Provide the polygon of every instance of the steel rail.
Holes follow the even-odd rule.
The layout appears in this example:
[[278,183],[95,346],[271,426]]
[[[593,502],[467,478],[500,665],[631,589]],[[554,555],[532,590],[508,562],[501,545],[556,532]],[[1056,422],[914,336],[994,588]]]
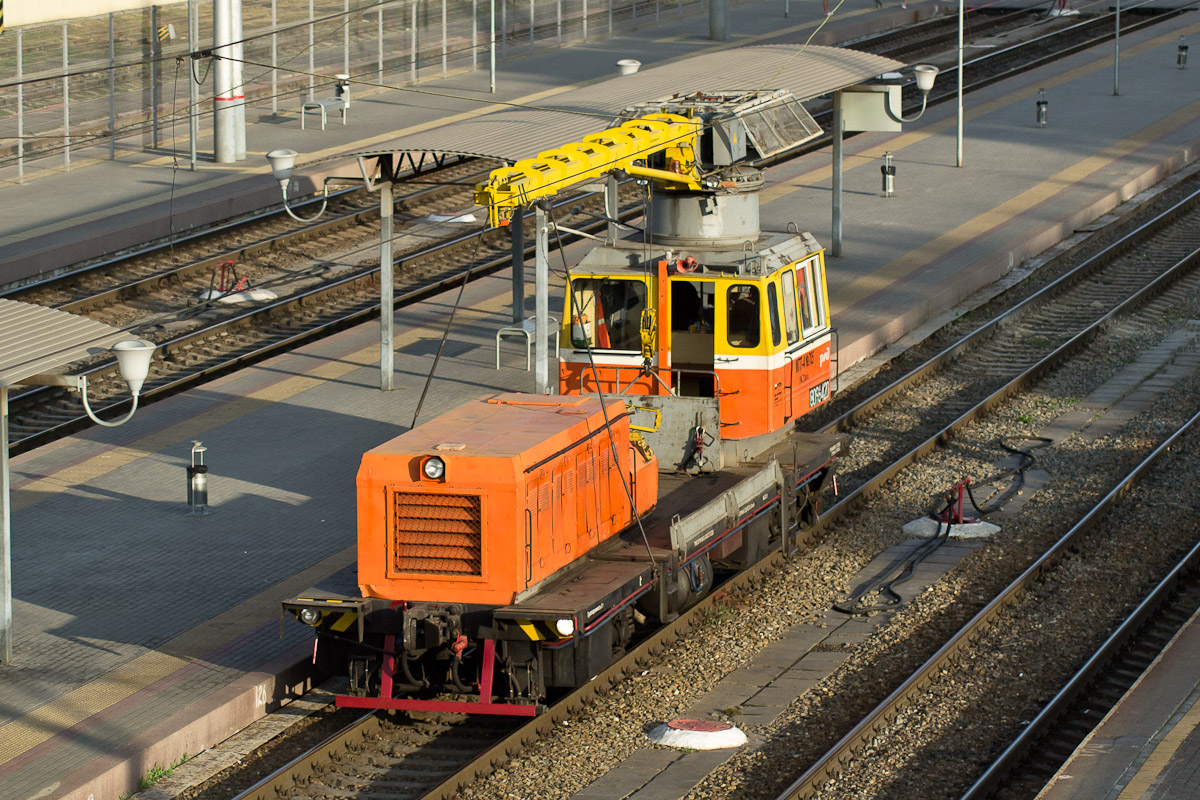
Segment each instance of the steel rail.
[[[1200,266],[1200,248],[1179,261],[1141,289],[1002,387],[997,390],[830,508],[819,520],[822,527],[842,519],[851,509],[856,508],[902,470],[946,442],[959,430],[978,419],[1015,393],[1030,386],[1039,378],[1084,348],[1115,318],[1134,309],[1167,288],[1186,273]],[[821,784],[838,774],[841,764],[845,763],[895,717],[904,697],[929,683],[937,665],[944,662],[953,645],[957,648],[964,634],[960,632],[888,698],[861,721],[780,796],[779,800],[812,797]],[[1144,464],[1130,475],[1141,476]],[[1125,486],[1131,481],[1128,476],[1120,485]],[[1090,513],[1084,521],[1093,519],[1095,514]],[[995,600],[985,611],[993,607]]]
[[[495,744],[479,757],[458,771],[424,797],[450,799],[463,788],[501,766],[556,724],[567,718],[576,710],[640,667],[648,657],[655,656],[697,624],[702,614],[725,593],[749,584],[777,568],[786,560],[787,556],[778,550],[754,566],[733,577],[709,597],[671,623],[655,632],[589,683],[572,692],[542,715],[533,719]],[[868,496],[868,484],[864,486],[829,510],[806,535],[813,539],[854,505],[857,498]],[[277,786],[291,782],[287,774],[291,764],[239,795],[237,800],[274,797]],[[955,430],[973,419],[970,411],[930,439],[934,446]],[[1169,215],[1185,205],[1185,201],[1127,236],[1126,241],[1151,229],[1154,224],[1167,225]],[[1074,352],[1091,338],[1080,334],[1051,354]],[[826,428],[831,429],[857,414],[867,413],[868,405],[863,403]],[[1119,310],[1135,306],[1132,298],[1092,325],[1097,329]],[[998,391],[976,408],[987,409],[1007,396]],[[761,166],[768,166],[799,154],[794,152],[761,161]],[[963,349],[952,347],[938,357],[943,364]],[[339,733],[334,739],[359,736],[356,727]],[[316,753],[309,753],[295,760],[293,764],[310,764]],[[1112,258],[1122,248],[1115,244],[1102,254]],[[906,467],[922,447],[918,448],[901,460]],[[889,396],[882,392],[872,398],[878,406]],[[1072,272],[1078,280],[1086,276],[1086,271],[1078,268]],[[1031,380],[1032,368],[1014,381]],[[321,746],[327,749],[341,748],[330,740]],[[1163,274],[1151,286],[1166,285]],[[1069,285],[1065,275],[1053,285]],[[998,318],[988,325],[998,326],[1002,320]],[[1098,263],[1101,259],[1097,256],[1088,261]],[[1137,294],[1138,303],[1146,290]],[[881,485],[886,478],[877,480]]]
[[[366,209],[357,211],[345,218],[331,221],[295,231],[291,231],[283,236],[250,247],[267,248],[277,246],[280,241],[291,236],[311,234],[313,230],[323,230],[329,227],[347,224],[347,219],[352,218],[360,220],[370,219],[377,210]],[[262,353],[243,354],[226,363],[190,373],[198,378],[210,375],[232,368],[269,353],[278,352],[279,347],[273,345]],[[765,167],[796,157],[809,150],[821,146],[823,142],[819,140],[806,146],[756,162],[756,166]],[[20,439],[14,439],[10,446],[10,452],[16,453],[23,452],[51,438],[51,436],[35,433]],[[78,419],[46,429],[56,436],[86,427],[89,423],[81,415]],[[124,298],[134,293],[133,283],[108,289],[101,295],[107,300]],[[167,381],[161,390],[151,386],[143,396],[148,401],[168,390],[173,391],[180,386],[193,381]],[[335,328],[340,324],[348,324],[352,320],[360,319],[363,315],[356,313],[349,319],[318,326],[313,330],[313,335],[320,335]],[[110,373],[115,366],[111,363],[96,366],[86,370],[85,374],[98,377]],[[44,389],[31,389],[13,397],[14,403],[40,396],[47,396]],[[165,349],[182,346],[194,342],[194,338],[181,337],[162,343]],[[312,292],[286,299],[280,303],[256,309],[260,311],[269,310],[273,312],[290,301],[312,296]],[[228,329],[232,329],[245,322],[247,316],[243,315],[218,323]],[[164,273],[141,280],[142,283],[168,280],[170,273]],[[436,246],[425,251],[409,254],[406,260],[416,260],[427,256]],[[884,41],[899,35],[895,31],[866,41]],[[208,259],[203,262],[205,269],[225,259],[219,256],[214,259]],[[118,401],[106,407],[114,410],[124,408],[129,401]],[[289,343],[303,341],[308,337],[298,336],[285,338],[281,341]],[[186,265],[180,269],[181,275],[184,270],[193,271],[201,267]],[[68,307],[78,308],[91,303],[86,301],[79,301],[80,305],[64,304]],[[460,239],[446,243],[446,247],[450,247]],[[67,280],[66,276],[60,276],[51,280]],[[173,246],[174,242],[162,247],[162,249]],[[502,268],[497,265],[492,271]],[[575,198],[574,202],[579,202],[579,198]],[[375,270],[365,274],[374,274]],[[629,219],[631,214],[623,217]]]
[[980,611],[901,685],[865,717],[816,763],[779,796],[777,800],[794,800],[813,797],[823,784],[837,775],[841,765],[849,761],[855,752],[868,743],[894,720],[906,704],[907,699],[932,684],[943,667],[954,662],[957,655],[976,641],[1002,612],[1019,599],[1026,589],[1056,565],[1082,535],[1092,530],[1103,515],[1153,466],[1168,452],[1173,444],[1200,420],[1199,411],[1187,421],[1123,478],[1117,485],[1065,534]]
[[[533,718],[493,744],[485,751],[421,796],[423,800],[451,800],[464,788],[502,766],[548,731],[606,692],[628,676],[637,672],[692,629],[706,623],[704,615],[727,594],[748,587],[782,566],[789,558],[778,549],[750,567],[725,581],[703,600],[673,621],[653,632],[586,684],[564,696],[544,713]],[[275,800],[282,789],[307,776],[323,762],[330,761],[350,743],[361,741],[365,737],[362,731],[372,725],[371,714],[357,721],[236,796],[233,800]],[[811,541],[816,528],[810,528],[801,541]]]
[[[179,370],[178,376],[162,380],[152,374],[139,398],[143,407],[149,399],[167,396],[202,380],[253,363],[311,340],[374,317],[379,313],[378,299],[361,289],[362,300],[345,304],[351,310],[344,310],[334,319],[309,326],[292,334],[265,338],[254,350],[205,367]],[[372,267],[301,293],[250,309],[240,314],[166,340],[159,344],[159,352],[167,357],[224,334],[253,326],[259,319],[269,320],[274,316],[282,316],[363,284],[372,287],[378,283],[379,267]],[[393,307],[402,308],[459,285],[468,271],[475,280],[510,267],[511,255],[505,254],[484,263],[450,273],[396,296]],[[10,454],[22,453],[73,432],[90,426],[90,421],[81,414],[76,418],[43,428],[37,432],[11,441]],[[426,260],[453,248],[460,247],[487,232],[476,232],[457,237],[405,256],[398,263]],[[116,361],[109,360],[78,371],[93,381],[115,374]],[[15,404],[62,390],[51,387],[35,387],[13,396],[9,402]],[[131,399],[123,397],[101,406],[93,400],[93,406],[100,415],[121,412],[131,404]],[[555,208],[577,205],[595,193],[564,199],[555,204]],[[590,220],[577,228],[584,232],[599,231],[608,223]],[[640,212],[628,209],[620,216],[625,222],[637,216]],[[563,231],[563,242],[570,243],[581,238]],[[525,252],[532,252],[533,245],[531,241]]]
[[[178,235],[110,258],[93,261],[82,267],[0,290],[0,297],[10,297],[66,284],[88,275],[109,269],[136,258],[153,256],[183,246],[237,233],[253,225],[289,219],[281,207],[270,207],[233,220],[226,220],[212,226]],[[370,220],[370,208],[344,216],[290,231],[285,236],[309,234],[314,231],[324,232],[340,223],[346,225]],[[211,266],[213,261],[227,260],[232,256],[257,253],[260,246],[269,249],[277,246],[281,236],[242,248],[232,248],[223,255],[205,261]],[[130,288],[140,282],[167,279],[178,273],[180,268],[174,268],[144,279],[115,287],[111,291]],[[328,200],[335,202],[366,191],[363,187],[353,187],[331,193]],[[432,175],[439,171],[467,163],[468,159],[456,157],[455,161],[427,172],[415,173],[408,171],[408,177]],[[397,199],[397,205],[439,191],[441,186],[421,190]],[[319,204],[319,200],[314,198],[292,204],[294,209],[301,210]],[[77,310],[68,303],[53,306],[65,310]],[[182,265],[186,268],[194,265]]]
[[[963,795],[959,800],[983,800],[1000,787],[1010,773],[1036,745],[1039,739],[1050,730],[1092,683],[1139,632],[1150,619],[1157,615],[1162,607],[1168,603],[1188,574],[1200,569],[1200,543],[1197,543],[1146,596],[1121,624],[1046,705]],[[1178,438],[1179,434],[1199,418],[1199,413],[1154,452],[1165,451]]]
[[822,427],[819,432],[826,433],[850,430],[861,419],[874,413],[899,394],[912,388],[1006,326],[1014,324],[1033,311],[1058,297],[1107,266],[1108,263],[1136,247],[1143,241],[1172,224],[1181,216],[1193,210],[1200,202],[1200,189],[1188,196],[1090,257],[1022,301],[961,338],[925,362],[856,405]]

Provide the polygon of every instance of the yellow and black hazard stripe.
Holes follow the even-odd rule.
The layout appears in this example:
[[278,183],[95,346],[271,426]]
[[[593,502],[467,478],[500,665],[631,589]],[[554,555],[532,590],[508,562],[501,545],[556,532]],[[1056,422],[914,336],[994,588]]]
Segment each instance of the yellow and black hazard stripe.
[[513,619],[508,621],[523,633],[530,641],[557,641],[565,637],[560,636],[554,628],[554,621],[541,619],[537,620],[527,620]]
[[[358,619],[359,615],[358,611],[343,611],[327,606],[331,604],[345,602],[338,600],[310,598],[297,598],[296,603],[318,603],[322,605],[310,607],[320,612],[320,619],[313,627],[320,628],[336,632],[346,632]],[[298,607],[291,608],[298,618],[302,609]]]

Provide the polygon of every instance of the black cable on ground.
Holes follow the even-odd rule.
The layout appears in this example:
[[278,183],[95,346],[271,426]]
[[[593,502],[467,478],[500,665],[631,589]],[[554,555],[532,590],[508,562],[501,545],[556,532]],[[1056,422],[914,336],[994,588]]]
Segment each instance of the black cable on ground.
[[[894,588],[912,578],[917,565],[943,545],[949,538],[957,498],[951,490],[940,504],[935,504],[928,513],[939,525],[933,536],[921,544],[894,569],[877,580],[869,583],[845,601],[833,605],[834,610],[850,615],[862,614],[877,610],[883,610],[897,606],[902,600]],[[966,482],[965,489],[973,509],[981,515],[995,512],[1001,508],[1024,487],[1026,471],[1037,463],[1032,451],[1046,446],[1054,441],[1044,437],[1025,437],[1035,444],[1019,449],[998,438],[997,444],[1004,450],[1021,458],[1015,467],[994,474],[978,482]],[[977,488],[992,486],[1007,478],[1012,478],[1010,484],[991,503],[981,506],[975,498],[972,486]],[[862,606],[859,601],[873,593],[888,597],[887,601]]]

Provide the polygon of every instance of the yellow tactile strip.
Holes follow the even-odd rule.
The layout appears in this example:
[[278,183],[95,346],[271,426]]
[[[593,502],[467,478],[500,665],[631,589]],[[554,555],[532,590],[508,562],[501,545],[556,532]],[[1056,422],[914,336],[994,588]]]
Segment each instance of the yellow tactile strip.
[[1117,800],[1140,800],[1171,761],[1173,757],[1187,738],[1200,723],[1200,703],[1195,703],[1159,742],[1138,771],[1118,796]]
[[302,591],[326,576],[353,563],[357,548],[349,547],[161,645],[159,649],[142,654],[112,671],[28,713],[19,719],[0,727],[0,766],[92,716],[124,700],[136,692],[195,662],[199,658],[258,626],[278,611],[279,598]]
[[[0,728],[0,765],[112,706],[244,634],[277,614],[280,599],[300,592],[353,562],[355,547],[350,547],[287,579],[102,676],[55,699]],[[14,508],[27,508],[66,489],[78,486],[133,462],[277,402],[281,402],[361,368],[378,365],[379,345],[375,343],[332,361],[319,361],[305,374],[288,377],[122,447],[109,450],[24,485],[14,493]],[[495,285],[497,293],[461,312],[459,318],[497,313],[507,306],[507,281]],[[395,338],[397,348],[441,331],[442,318],[427,324],[413,324]]]
[[[1167,133],[1194,120],[1200,112],[1198,101],[1118,142],[1101,152],[1083,159],[1005,202],[886,264],[879,270],[855,280],[839,291],[836,301],[832,302],[832,312],[835,316],[842,311],[983,233],[999,226],[1141,147]],[[901,134],[880,145],[862,151],[846,159],[844,171],[875,163],[887,150],[895,153],[953,128],[957,123],[953,116],[914,132]],[[833,166],[824,166],[763,189],[761,195],[763,204],[776,200],[800,188],[830,180]],[[1024,87],[964,111],[965,119],[976,119],[1028,98],[1029,89]],[[1062,85],[1092,73],[1111,68],[1112,58],[1106,54],[1092,62],[1041,82],[1047,89]],[[1122,58],[1129,58],[1177,40],[1179,35],[1192,35],[1200,31],[1198,24],[1123,49]]]

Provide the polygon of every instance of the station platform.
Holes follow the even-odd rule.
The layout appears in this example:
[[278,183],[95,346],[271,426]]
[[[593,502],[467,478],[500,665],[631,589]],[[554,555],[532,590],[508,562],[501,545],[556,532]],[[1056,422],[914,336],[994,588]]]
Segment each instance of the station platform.
[[[13,459],[13,552],[15,663],[0,668],[0,800],[34,797],[116,798],[155,764],[166,765],[219,741],[306,683],[311,641],[299,625],[279,626],[278,601],[353,563],[354,479],[360,453],[409,427],[453,300],[438,297],[404,312],[397,325],[397,391],[379,392],[377,327],[363,325],[142,409],[121,429],[93,429]],[[1186,71],[1173,67],[1177,37],[1200,32],[1200,22],[1183,18],[1122,39],[1121,96],[1112,96],[1111,51],[1084,53],[967,98],[965,167],[954,167],[954,109],[937,106],[899,135],[860,135],[846,142],[844,255],[828,260],[831,302],[840,334],[843,367],[921,325],[953,313],[957,302],[1193,159],[1200,145],[1200,109]],[[9,264],[61,252],[105,232],[142,241],[207,214],[270,203],[279,189],[259,163],[175,172],[169,156],[129,156],[124,162],[99,162],[23,184],[0,183],[0,259]],[[508,276],[500,274],[469,286],[421,419],[452,399],[533,387],[521,349],[513,343],[495,369],[495,331],[510,321]],[[565,83],[609,75],[617,57],[653,61],[694,54],[706,46],[706,19],[686,18],[652,30],[511,62],[498,81],[508,97],[530,100]],[[301,131],[299,116],[251,124],[251,150],[292,147],[310,159],[382,144],[397,135],[395,120],[426,125],[468,111],[457,105],[410,105],[412,97],[355,98],[351,122]],[[781,230],[791,221],[829,243],[830,155],[818,153],[773,169],[763,197],[763,228]],[[825,17],[819,5],[793,4],[793,20],[783,21],[778,3],[739,3],[736,27],[760,27],[730,42],[803,40]],[[185,471],[193,439],[208,447],[213,515],[187,517]],[[835,14],[824,29],[852,38],[861,27],[934,12],[932,3]],[[896,154],[897,196],[882,198],[877,168],[884,151]],[[486,73],[450,76],[444,86],[486,93]],[[1037,88],[1046,87],[1051,104],[1047,128],[1033,124]],[[93,192],[68,191],[82,180]]]
[[1195,667],[1200,657],[1200,614],[1190,619],[1134,686],[1080,745],[1039,795],[1036,800],[1183,800],[1200,796],[1200,679]]

